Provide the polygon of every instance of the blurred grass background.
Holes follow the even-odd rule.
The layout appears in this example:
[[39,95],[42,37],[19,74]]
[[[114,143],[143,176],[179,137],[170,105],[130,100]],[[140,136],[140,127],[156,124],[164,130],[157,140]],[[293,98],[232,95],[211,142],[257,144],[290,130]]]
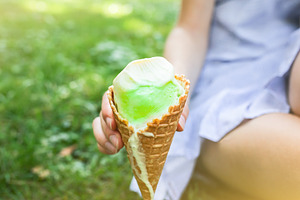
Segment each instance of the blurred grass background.
[[92,121],[99,113],[102,95],[112,83],[113,78],[133,59],[162,55],[163,48],[166,37],[175,22],[180,1],[170,0],[161,0],[157,1],[145,0],[38,0],[0,0],[0,199],[25,199],[42,200],[53,199],[57,200],[64,199],[131,200],[140,199],[136,194],[129,191],[129,186],[132,174],[124,149],[118,155],[108,156],[99,153],[92,131]]

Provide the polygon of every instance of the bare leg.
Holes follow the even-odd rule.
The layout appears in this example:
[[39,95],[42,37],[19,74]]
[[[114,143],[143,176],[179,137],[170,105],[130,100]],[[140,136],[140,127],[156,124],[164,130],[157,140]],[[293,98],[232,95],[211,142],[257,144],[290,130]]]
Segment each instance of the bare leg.
[[289,99],[291,107],[292,112],[299,116],[300,116],[300,53],[299,53],[293,64],[290,77],[289,94]]
[[249,121],[240,126],[234,130],[218,143],[207,141],[204,142],[200,158],[203,165],[214,177],[224,184],[255,197],[254,199],[283,200],[283,199],[296,200],[300,200],[300,118],[294,115],[277,113],[265,115]]

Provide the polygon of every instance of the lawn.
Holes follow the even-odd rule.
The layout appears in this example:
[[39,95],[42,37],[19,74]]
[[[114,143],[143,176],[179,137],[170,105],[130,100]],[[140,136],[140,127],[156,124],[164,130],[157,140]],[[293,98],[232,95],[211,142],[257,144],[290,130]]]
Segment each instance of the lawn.
[[171,0],[161,0],[157,1],[145,0],[46,0],[42,1],[30,0],[0,0],[0,199],[9,199],[56,200],[67,199],[136,200],[141,199],[134,193],[129,191],[129,186],[132,174],[124,149],[116,155],[112,156],[103,155],[98,151],[92,131],[92,120],[99,114],[102,95],[112,83],[113,78],[130,61],[134,59],[162,55],[165,39],[176,19],[179,1]]

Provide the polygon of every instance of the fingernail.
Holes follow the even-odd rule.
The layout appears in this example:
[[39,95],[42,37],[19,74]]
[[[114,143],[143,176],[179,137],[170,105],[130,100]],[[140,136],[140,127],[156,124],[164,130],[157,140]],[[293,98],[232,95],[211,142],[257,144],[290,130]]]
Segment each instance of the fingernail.
[[117,150],[118,148],[118,140],[116,136],[115,135],[111,135],[109,138],[109,139],[112,145],[113,144]]
[[111,118],[107,118],[106,121],[107,124],[110,129],[112,129],[112,119]]
[[179,123],[182,128],[183,130],[185,126],[185,118],[182,116],[181,115],[179,122]]
[[117,151],[115,147],[109,142],[106,142],[105,144],[105,148],[112,153],[116,153]]

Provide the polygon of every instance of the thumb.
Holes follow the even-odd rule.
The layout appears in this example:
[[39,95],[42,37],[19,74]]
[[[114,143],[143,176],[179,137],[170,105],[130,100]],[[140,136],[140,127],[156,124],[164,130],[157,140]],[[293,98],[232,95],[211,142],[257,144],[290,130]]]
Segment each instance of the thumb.
[[177,126],[177,131],[181,132],[182,131],[184,130],[186,120],[185,119],[183,115],[182,114],[179,120],[179,122]]
[[183,110],[182,115],[180,117],[179,122],[177,127],[177,131],[181,132],[182,131],[183,131],[185,126],[186,120],[188,116],[189,112],[189,109],[187,104],[185,104],[185,106]]

